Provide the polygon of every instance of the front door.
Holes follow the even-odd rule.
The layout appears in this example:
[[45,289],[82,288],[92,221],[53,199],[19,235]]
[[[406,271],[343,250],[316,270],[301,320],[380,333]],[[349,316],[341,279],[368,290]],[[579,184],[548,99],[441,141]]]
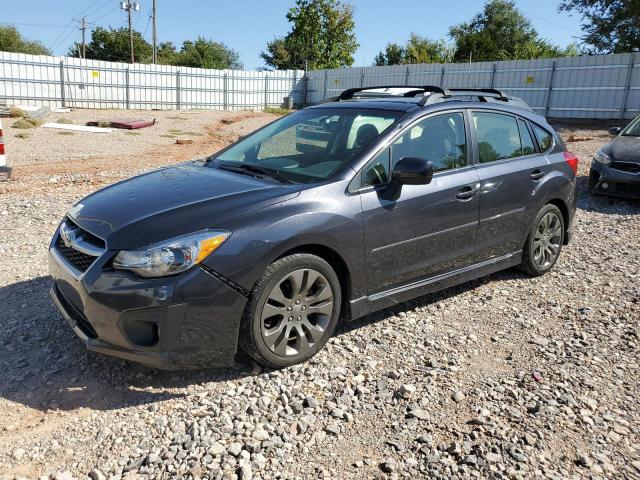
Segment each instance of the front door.
[[[362,173],[363,189],[361,195],[363,214],[367,280],[370,294],[378,293],[403,284],[460,268],[472,263],[475,252],[475,240],[479,211],[479,177],[471,161],[467,132],[469,127],[462,110],[433,115],[410,126],[391,146],[372,160]],[[404,185],[398,199],[388,199],[384,191],[394,164],[403,157],[417,157],[431,161],[435,167],[432,183],[425,185]]]

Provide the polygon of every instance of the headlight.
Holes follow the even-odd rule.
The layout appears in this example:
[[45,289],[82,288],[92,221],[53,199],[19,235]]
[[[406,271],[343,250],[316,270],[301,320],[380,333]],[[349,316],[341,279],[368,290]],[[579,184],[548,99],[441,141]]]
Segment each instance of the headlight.
[[230,232],[222,231],[205,230],[154,244],[146,248],[138,250],[123,250],[118,253],[113,262],[113,268],[132,271],[143,277],[161,277],[175,274],[185,271],[198,264],[222,245],[226,239],[230,236]]
[[611,163],[611,159],[609,155],[605,153],[601,150],[598,150],[593,158],[600,163],[607,165]]

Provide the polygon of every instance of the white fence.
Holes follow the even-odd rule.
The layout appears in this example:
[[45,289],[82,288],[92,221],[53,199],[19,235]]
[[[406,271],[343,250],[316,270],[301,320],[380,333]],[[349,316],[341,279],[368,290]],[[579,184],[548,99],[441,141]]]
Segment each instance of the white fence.
[[304,72],[291,70],[266,72],[230,70],[214,70],[156,65],[116,63],[65,57],[39,56],[0,52],[0,99],[6,99],[8,103],[56,107],[156,109],[220,109],[229,110],[258,109],[281,106],[285,97],[291,96],[297,105],[304,101]]
[[549,59],[453,64],[427,64],[321,70],[308,72],[306,91],[306,103],[316,103],[325,98],[336,95],[344,89],[364,86],[383,85],[432,85],[453,88],[475,87],[496,88],[523,99],[537,112],[549,117],[570,118],[631,118],[640,112],[640,54],[616,54],[612,55],[572,57]]

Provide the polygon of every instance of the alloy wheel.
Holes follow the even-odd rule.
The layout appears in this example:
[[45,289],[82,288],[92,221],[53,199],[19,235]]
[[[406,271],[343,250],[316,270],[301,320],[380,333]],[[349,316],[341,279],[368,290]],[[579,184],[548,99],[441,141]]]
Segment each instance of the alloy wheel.
[[541,269],[546,269],[555,263],[560,251],[562,240],[562,222],[558,215],[554,212],[547,212],[540,220],[536,228],[533,241],[533,259],[537,267]]
[[286,275],[273,287],[262,309],[261,316],[261,333],[266,346],[275,354],[281,356],[294,356],[309,352],[324,336],[332,315],[334,304],[334,293],[331,286],[323,274],[313,269],[306,268],[296,270]]

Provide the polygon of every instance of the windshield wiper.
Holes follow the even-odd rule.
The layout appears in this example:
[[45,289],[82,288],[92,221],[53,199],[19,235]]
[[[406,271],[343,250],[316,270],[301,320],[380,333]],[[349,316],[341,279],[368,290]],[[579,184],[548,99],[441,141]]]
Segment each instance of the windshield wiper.
[[241,163],[237,165],[217,164],[215,165],[219,168],[246,174],[248,172],[273,178],[283,183],[294,183],[289,179],[281,174],[278,170],[253,164]]

